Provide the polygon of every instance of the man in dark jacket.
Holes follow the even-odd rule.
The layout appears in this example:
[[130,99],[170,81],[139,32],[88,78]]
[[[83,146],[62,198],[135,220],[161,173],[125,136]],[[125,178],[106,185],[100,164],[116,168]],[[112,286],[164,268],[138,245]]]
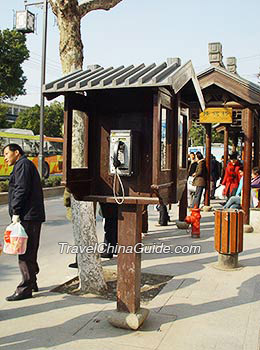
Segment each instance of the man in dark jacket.
[[25,254],[19,255],[18,258],[19,267],[22,275],[22,282],[18,285],[14,294],[6,298],[7,301],[13,301],[25,299],[32,297],[32,291],[38,291],[38,287],[36,281],[36,275],[39,271],[37,260],[37,255],[39,244],[41,225],[45,220],[45,214],[43,198],[43,194],[40,177],[36,168],[32,162],[28,160],[20,146],[16,144],[10,144],[4,147],[4,158],[9,166],[15,165],[10,176],[8,197],[9,207],[9,213],[12,219],[12,223],[21,222],[28,236],[27,247]]

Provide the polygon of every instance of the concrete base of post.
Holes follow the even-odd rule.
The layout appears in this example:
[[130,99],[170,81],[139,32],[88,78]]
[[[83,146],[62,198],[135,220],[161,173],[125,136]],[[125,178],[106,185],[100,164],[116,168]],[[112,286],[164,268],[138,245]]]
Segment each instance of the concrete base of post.
[[221,270],[227,271],[234,270],[238,270],[242,268],[242,266],[239,266],[238,261],[238,253],[232,254],[225,254],[219,253],[218,256],[218,263],[214,265],[215,268]]
[[250,213],[250,224],[253,228],[253,232],[256,233],[260,233],[260,208],[251,208],[249,209]]
[[250,224],[245,224],[244,227],[244,233],[252,233],[254,230],[253,226],[249,225]]
[[149,310],[144,308],[140,308],[137,313],[131,313],[116,311],[112,311],[110,316],[108,318],[109,323],[116,327],[126,329],[135,330],[139,329],[148,316],[149,312]]

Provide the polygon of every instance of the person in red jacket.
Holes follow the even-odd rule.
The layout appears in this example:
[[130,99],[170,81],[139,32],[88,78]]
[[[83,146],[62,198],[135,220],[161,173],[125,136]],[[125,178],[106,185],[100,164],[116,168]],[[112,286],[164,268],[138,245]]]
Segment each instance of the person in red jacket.
[[230,161],[227,166],[226,168],[224,177],[222,183],[225,187],[223,194],[227,196],[228,198],[233,195],[236,191],[238,187],[240,179],[239,171],[240,167],[240,163],[237,159],[237,155],[233,153],[230,157]]

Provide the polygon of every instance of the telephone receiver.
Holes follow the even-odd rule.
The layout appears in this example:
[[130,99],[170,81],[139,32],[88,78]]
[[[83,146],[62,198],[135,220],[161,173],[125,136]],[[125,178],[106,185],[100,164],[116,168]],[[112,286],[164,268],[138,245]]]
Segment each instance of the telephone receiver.
[[120,141],[117,141],[114,146],[113,155],[112,160],[113,158],[113,165],[116,169],[117,168],[121,165],[122,165],[122,163],[119,159],[119,154],[120,150],[122,153],[124,150],[123,146],[125,145],[124,142]]

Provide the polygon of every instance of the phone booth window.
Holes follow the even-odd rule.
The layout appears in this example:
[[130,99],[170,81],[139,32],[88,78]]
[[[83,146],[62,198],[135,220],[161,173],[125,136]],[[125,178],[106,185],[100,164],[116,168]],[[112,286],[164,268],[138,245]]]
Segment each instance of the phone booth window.
[[77,110],[73,110],[72,119],[72,145],[71,164],[71,168],[77,169],[82,168],[88,168],[88,137],[87,139],[88,131],[88,118],[86,113]]
[[183,145],[184,147],[183,138],[183,132],[184,116],[182,115],[180,115],[179,120],[179,132],[178,136],[179,146],[179,163],[180,167],[183,167]]
[[170,158],[169,160],[170,155],[169,148],[169,116],[170,112],[171,111],[166,108],[162,107],[161,109],[160,124],[160,144],[161,150],[160,148],[161,164],[161,171],[168,170],[169,170],[170,162]]

